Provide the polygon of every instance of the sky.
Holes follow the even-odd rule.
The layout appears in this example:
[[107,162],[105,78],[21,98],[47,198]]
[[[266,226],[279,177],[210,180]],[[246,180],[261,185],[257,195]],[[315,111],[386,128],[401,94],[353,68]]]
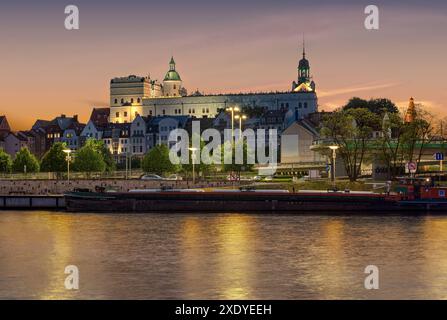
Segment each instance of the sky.
[[[404,109],[410,97],[436,115],[447,116],[446,54],[447,50],[447,2],[442,0],[394,0],[303,1],[299,0],[228,0],[224,1],[182,0],[159,1],[145,0],[110,1],[60,0],[23,1],[17,0],[0,4],[0,115],[6,115],[13,130],[29,129],[36,119],[50,119],[61,114],[71,115],[78,114],[83,123],[87,121],[93,107],[108,106],[110,78],[134,74],[162,80],[167,70],[171,54],[175,58],[184,86],[191,92],[197,89],[206,93],[248,92],[277,90],[284,91],[291,90],[291,82],[297,78],[297,65],[301,56],[303,34],[319,101],[319,110],[329,111],[344,104],[353,96],[365,98],[389,98]],[[64,28],[65,5],[76,4],[80,12],[80,29],[69,31]],[[379,30],[368,30],[364,28],[365,6],[375,4],[379,9]]]

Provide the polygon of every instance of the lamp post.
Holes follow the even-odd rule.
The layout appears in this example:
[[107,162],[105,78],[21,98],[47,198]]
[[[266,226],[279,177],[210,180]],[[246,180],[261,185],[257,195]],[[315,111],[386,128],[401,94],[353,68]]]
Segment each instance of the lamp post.
[[233,145],[234,129],[234,112],[237,112],[241,110],[237,107],[230,107],[225,110],[231,112],[231,139]]
[[239,140],[242,139],[242,120],[246,120],[247,118],[247,116],[245,115],[236,115],[235,118],[239,120]]
[[191,156],[192,164],[193,182],[193,185],[195,185],[195,161],[197,148],[192,147],[188,149],[192,152]]
[[67,180],[69,183],[70,179],[70,168],[71,154],[72,150],[70,149],[64,149],[63,152],[64,152],[68,155],[66,156],[67,164]]
[[336,176],[335,174],[336,156],[336,151],[339,147],[335,145],[331,146],[328,147],[332,150],[332,171],[331,169],[332,177],[333,187],[335,190],[335,180]]

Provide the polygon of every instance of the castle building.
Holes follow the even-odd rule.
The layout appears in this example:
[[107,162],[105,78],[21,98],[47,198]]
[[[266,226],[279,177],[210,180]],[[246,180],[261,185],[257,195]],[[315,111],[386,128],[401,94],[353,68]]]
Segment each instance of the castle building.
[[110,110],[109,123],[130,123],[139,115],[144,117],[151,116],[185,116],[197,118],[215,118],[221,110],[228,107],[237,106],[241,108],[248,107],[259,107],[269,110],[276,110],[289,111],[286,116],[295,119],[298,113],[300,119],[317,111],[318,105],[317,95],[315,89],[315,84],[310,75],[310,65],[303,46],[303,56],[298,65],[298,74],[297,81],[293,81],[291,91],[279,92],[272,92],[204,95],[197,91],[189,96],[183,85],[182,78],[177,70],[175,61],[172,56],[169,64],[169,68],[162,83],[151,79],[150,76],[144,77],[132,75],[125,77],[115,78],[110,81]]

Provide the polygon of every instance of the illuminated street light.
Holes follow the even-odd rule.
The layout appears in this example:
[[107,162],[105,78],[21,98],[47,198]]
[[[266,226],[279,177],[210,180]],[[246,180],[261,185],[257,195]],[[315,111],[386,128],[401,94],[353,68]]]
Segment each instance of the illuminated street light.
[[70,162],[72,158],[71,156],[72,150],[70,149],[64,149],[63,152],[64,152],[68,155],[66,156],[67,166],[67,180],[69,183],[70,179]]
[[230,107],[225,110],[231,112],[231,139],[233,145],[234,129],[234,112],[238,112],[240,111],[239,107]]
[[332,151],[332,177],[333,187],[335,190],[335,174],[336,156],[336,150],[339,149],[339,146],[334,145],[329,147]]
[[193,181],[193,185],[195,185],[195,165],[196,151],[199,149],[192,147],[188,149],[191,151],[192,151],[191,159],[192,161]]
[[245,115],[237,115],[236,114],[235,119],[239,119],[239,139],[242,139],[242,120],[246,120],[247,118],[247,116]]

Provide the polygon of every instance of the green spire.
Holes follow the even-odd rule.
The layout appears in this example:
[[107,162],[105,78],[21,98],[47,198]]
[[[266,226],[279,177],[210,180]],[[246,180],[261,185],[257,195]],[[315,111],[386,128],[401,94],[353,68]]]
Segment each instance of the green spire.
[[170,64],[169,62],[170,68],[166,75],[164,79],[164,81],[181,81],[180,75],[178,73],[175,68],[176,63],[175,62],[173,57],[171,57]]

